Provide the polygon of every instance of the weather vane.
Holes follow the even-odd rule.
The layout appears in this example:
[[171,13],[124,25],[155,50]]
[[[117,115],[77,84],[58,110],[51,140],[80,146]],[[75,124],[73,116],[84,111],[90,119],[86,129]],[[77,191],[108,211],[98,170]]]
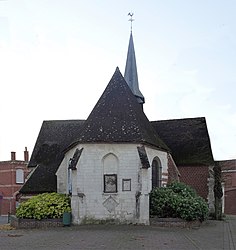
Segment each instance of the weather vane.
[[132,22],[134,21],[133,17],[134,13],[130,12],[129,11],[128,16],[130,16],[130,19],[127,21],[130,21],[131,25],[131,33],[132,31]]

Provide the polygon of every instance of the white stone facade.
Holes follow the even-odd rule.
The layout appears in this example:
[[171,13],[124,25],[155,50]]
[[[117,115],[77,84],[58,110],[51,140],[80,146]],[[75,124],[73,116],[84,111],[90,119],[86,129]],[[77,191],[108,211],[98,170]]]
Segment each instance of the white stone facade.
[[[135,144],[79,144],[67,152],[57,172],[57,189],[59,193],[68,193],[70,180],[69,176],[71,176],[72,190],[71,204],[72,208],[73,223],[78,224],[100,220],[111,220],[120,223],[126,223],[149,224],[149,196],[152,186],[152,171],[151,167],[147,169],[142,167],[141,161],[138,153],[137,146],[142,146]],[[167,176],[167,153],[147,146],[145,147],[150,165],[155,157],[159,159],[162,169],[162,176]],[[68,170],[69,160],[72,158],[76,148],[83,150],[76,166],[76,170]],[[68,176],[68,171],[71,171],[71,175]],[[105,177],[107,181],[105,185]]]

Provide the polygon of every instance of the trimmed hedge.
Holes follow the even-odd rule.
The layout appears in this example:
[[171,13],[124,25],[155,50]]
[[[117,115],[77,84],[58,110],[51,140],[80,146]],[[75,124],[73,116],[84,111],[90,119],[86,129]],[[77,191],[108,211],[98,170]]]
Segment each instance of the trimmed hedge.
[[197,220],[202,221],[207,220],[209,211],[206,201],[201,197],[196,194],[195,190],[183,183],[173,182],[165,187],[157,188],[153,190],[150,194],[150,214],[158,217],[169,218],[167,217],[180,218],[189,221]]
[[70,198],[67,195],[55,193],[45,193],[34,196],[28,200],[20,204],[20,205],[16,210],[16,217],[19,218],[36,219],[40,220],[43,219],[62,218],[64,212],[71,212],[70,202]]

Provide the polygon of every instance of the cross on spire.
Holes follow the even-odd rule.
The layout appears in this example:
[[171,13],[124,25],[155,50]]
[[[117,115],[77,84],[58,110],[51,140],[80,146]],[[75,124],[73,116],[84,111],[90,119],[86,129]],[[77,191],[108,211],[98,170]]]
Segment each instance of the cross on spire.
[[130,21],[131,25],[131,33],[132,31],[132,22],[134,21],[133,17],[134,13],[133,12],[129,12],[128,15],[129,17],[130,15],[130,19],[127,21]]

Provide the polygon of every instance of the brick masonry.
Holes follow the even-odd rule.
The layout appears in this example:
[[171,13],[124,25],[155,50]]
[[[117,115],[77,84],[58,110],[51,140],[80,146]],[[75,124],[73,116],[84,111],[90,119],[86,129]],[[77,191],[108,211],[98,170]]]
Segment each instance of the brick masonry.
[[178,218],[160,218],[154,217],[150,219],[150,224],[153,225],[161,227],[166,227],[170,228],[174,227],[181,228],[193,228],[201,226],[204,222],[196,221],[186,221],[182,219]]
[[26,219],[16,218],[15,216],[11,216],[10,219],[10,225],[15,228],[18,229],[25,229],[42,228],[60,227],[64,226],[63,225],[63,223],[62,218],[56,219],[44,219],[40,220],[32,219]]
[[[45,229],[55,227],[60,227],[64,226],[63,221],[62,219],[44,219],[40,220],[30,219],[21,219],[14,217],[16,216],[11,216],[10,221],[10,225],[13,227],[17,229],[35,229],[33,228],[41,229]],[[193,228],[201,226],[203,223],[199,221],[187,221],[177,218],[158,218],[152,217],[154,218],[150,218],[150,225],[162,227],[166,227],[170,228],[174,227],[181,228]]]
[[204,198],[206,201],[208,197],[208,180],[210,176],[209,175],[209,167],[204,165],[198,165],[196,166],[178,166],[178,167],[180,174],[180,181],[183,182],[192,187],[196,190],[197,194]]
[[225,214],[236,215],[236,160],[227,160],[225,161],[218,161],[219,164],[221,168],[222,174],[222,180],[224,184],[224,212]]
[[168,156],[168,183],[170,183],[174,181],[179,181],[180,174],[178,169],[171,155],[169,153]]
[[[15,213],[16,205],[16,194],[17,196],[19,190],[22,186],[24,181],[25,181],[29,171],[27,167],[28,159],[28,154],[27,147],[24,153],[24,160],[16,160],[15,153],[16,152],[11,152],[11,160],[7,161],[1,161],[0,164],[0,215],[6,215],[9,213],[13,214]],[[17,170],[22,170],[23,172],[23,182],[17,182],[16,178],[16,174]]]

